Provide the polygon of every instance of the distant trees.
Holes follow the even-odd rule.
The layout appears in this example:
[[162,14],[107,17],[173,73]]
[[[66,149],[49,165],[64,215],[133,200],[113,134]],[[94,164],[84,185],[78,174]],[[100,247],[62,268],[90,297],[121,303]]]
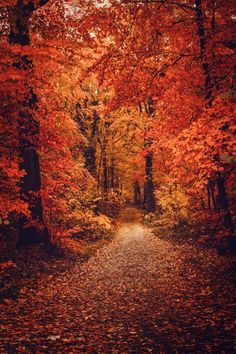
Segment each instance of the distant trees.
[[[127,153],[134,154],[135,149],[132,145],[135,133],[132,129],[132,122],[125,110],[125,112],[111,113],[107,114],[103,112],[104,103],[109,99],[104,91],[99,96],[96,81],[91,81],[89,85],[84,85],[82,89],[84,97],[79,99],[76,105],[76,119],[78,126],[83,138],[80,146],[83,152],[85,161],[85,166],[97,181],[97,189],[105,196],[111,192],[121,194],[123,176],[130,173],[130,168],[127,172]],[[95,96],[93,91],[97,92]]]

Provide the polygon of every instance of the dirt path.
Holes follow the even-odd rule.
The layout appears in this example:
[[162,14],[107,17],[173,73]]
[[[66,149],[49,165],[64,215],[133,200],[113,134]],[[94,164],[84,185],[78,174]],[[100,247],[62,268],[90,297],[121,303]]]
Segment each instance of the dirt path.
[[4,305],[0,308],[0,353],[156,353],[234,353],[233,344],[234,323],[233,308],[234,304],[232,276],[224,259],[217,256],[213,251],[197,249],[190,245],[180,245],[159,239],[152,235],[150,231],[137,222],[137,212],[129,208],[121,217],[121,224],[116,237],[109,245],[99,250],[88,262],[77,265],[60,276],[42,280],[38,290],[33,290],[21,295],[16,303]]

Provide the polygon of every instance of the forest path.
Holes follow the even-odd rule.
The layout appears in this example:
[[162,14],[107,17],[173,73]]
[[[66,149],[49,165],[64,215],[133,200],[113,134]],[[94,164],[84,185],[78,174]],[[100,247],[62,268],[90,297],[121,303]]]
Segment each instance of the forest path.
[[225,261],[210,250],[200,250],[189,244],[175,244],[158,238],[151,234],[151,231],[137,221],[138,212],[130,208],[121,215],[120,226],[115,239],[83,264],[77,264],[71,269],[56,277],[42,280],[40,287],[20,296],[16,304],[1,307],[0,353],[156,353],[225,353],[233,353],[233,285],[229,276],[225,277]]

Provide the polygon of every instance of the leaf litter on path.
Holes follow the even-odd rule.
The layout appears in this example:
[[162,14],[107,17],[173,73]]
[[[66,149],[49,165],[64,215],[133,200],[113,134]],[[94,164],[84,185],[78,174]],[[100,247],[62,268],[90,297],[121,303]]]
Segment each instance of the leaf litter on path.
[[85,263],[79,263],[67,271],[52,278],[43,277],[37,287],[29,291],[22,291],[17,301],[0,305],[0,353],[36,353],[119,353],[231,353],[235,352],[234,334],[235,328],[234,313],[234,290],[233,273],[228,275],[227,270],[230,266],[229,262],[219,256],[212,250],[199,250],[192,245],[176,244],[168,240],[159,239],[146,228],[133,220],[122,221],[115,239],[94,255]]

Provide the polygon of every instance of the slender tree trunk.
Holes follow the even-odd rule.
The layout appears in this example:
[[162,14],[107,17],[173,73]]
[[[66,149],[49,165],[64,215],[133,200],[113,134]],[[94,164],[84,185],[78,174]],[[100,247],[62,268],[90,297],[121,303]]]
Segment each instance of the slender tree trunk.
[[111,159],[110,175],[110,186],[113,191],[115,190],[115,163],[114,154]]
[[[31,220],[24,216],[20,216],[19,220],[18,237],[18,245],[19,247],[43,241],[47,244],[49,241],[49,233],[47,228],[44,223],[42,201],[40,190],[41,186],[40,166],[39,155],[37,151],[39,144],[39,133],[40,129],[39,124],[35,119],[33,114],[37,107],[37,97],[31,87],[25,83],[25,88],[26,92],[24,101],[20,102],[20,111],[18,112],[19,132],[19,169],[25,171],[25,175],[20,182],[20,198],[24,201],[28,203],[31,214]],[[29,29],[29,20],[31,15],[36,9],[33,1],[28,1],[18,0],[15,6],[9,10],[10,31],[9,38],[9,43],[25,46],[30,44]],[[20,57],[18,61],[13,66],[25,71],[27,70],[31,76],[33,66],[32,62],[26,55]],[[38,2],[39,7],[48,2],[43,0]],[[34,225],[28,226],[29,222],[33,222]],[[34,226],[37,222],[38,227]]]
[[210,192],[212,200],[213,206],[215,211],[217,210],[217,206],[215,196],[215,182],[214,180],[210,180],[209,183]]
[[154,189],[153,180],[153,173],[152,169],[153,165],[153,157],[152,153],[148,153],[146,156],[146,165],[145,169],[146,173],[146,196],[145,200],[146,208],[147,212],[154,212],[156,208],[155,205]]
[[204,18],[203,14],[202,5],[202,0],[195,0],[195,10],[197,27],[199,39],[200,51],[200,58],[202,63],[202,67],[205,79],[205,84],[204,82],[205,90],[205,98],[209,105],[210,104],[211,104],[213,98],[212,95],[212,87],[210,71],[210,67],[207,56],[206,43],[206,36],[203,17]]
[[137,191],[137,204],[140,209],[141,207],[141,188],[139,183],[138,182]]
[[201,205],[203,210],[205,210],[205,206],[204,199],[201,197],[200,201],[201,199]]
[[103,154],[103,149],[101,146],[101,154],[99,160],[97,175],[97,190],[100,190],[101,186],[101,180],[102,170]]
[[91,173],[92,176],[95,176],[96,174],[96,149],[92,146],[90,146],[86,148],[85,147],[84,152],[85,166],[87,170]]
[[231,215],[229,211],[228,199],[227,196],[225,188],[225,182],[222,176],[218,176],[220,177],[217,177],[218,197],[218,198],[221,210],[225,211],[224,216],[224,224],[226,228],[231,228],[232,224]]
[[[147,149],[147,153],[145,157],[145,171],[146,175],[145,188],[145,207],[148,213],[149,212],[154,212],[156,208],[155,201],[154,193],[153,174],[153,154],[150,150],[152,143],[152,142],[149,136],[145,137],[145,146]],[[149,98],[147,104],[145,104],[145,109],[149,119],[154,115],[155,111],[154,103],[153,102],[152,98]],[[149,122],[147,122],[146,133],[146,135],[148,135],[149,131]]]
[[106,145],[106,141],[104,144],[103,162],[103,188],[104,194],[106,197],[109,188],[108,171],[107,162]]
[[208,209],[211,210],[211,192],[210,187],[208,182],[207,187],[207,201]]
[[145,210],[146,206],[146,182],[145,180],[144,186],[143,201],[143,207]]
[[100,117],[98,116],[96,111],[94,109],[93,114],[93,119],[92,123],[91,132],[89,139],[89,147],[86,148],[84,152],[85,161],[85,165],[88,170],[91,174],[91,175],[95,177],[96,175],[97,166],[96,165],[96,140],[97,128]]
[[140,184],[137,180],[134,185],[134,202],[136,206],[141,207],[141,191]]

